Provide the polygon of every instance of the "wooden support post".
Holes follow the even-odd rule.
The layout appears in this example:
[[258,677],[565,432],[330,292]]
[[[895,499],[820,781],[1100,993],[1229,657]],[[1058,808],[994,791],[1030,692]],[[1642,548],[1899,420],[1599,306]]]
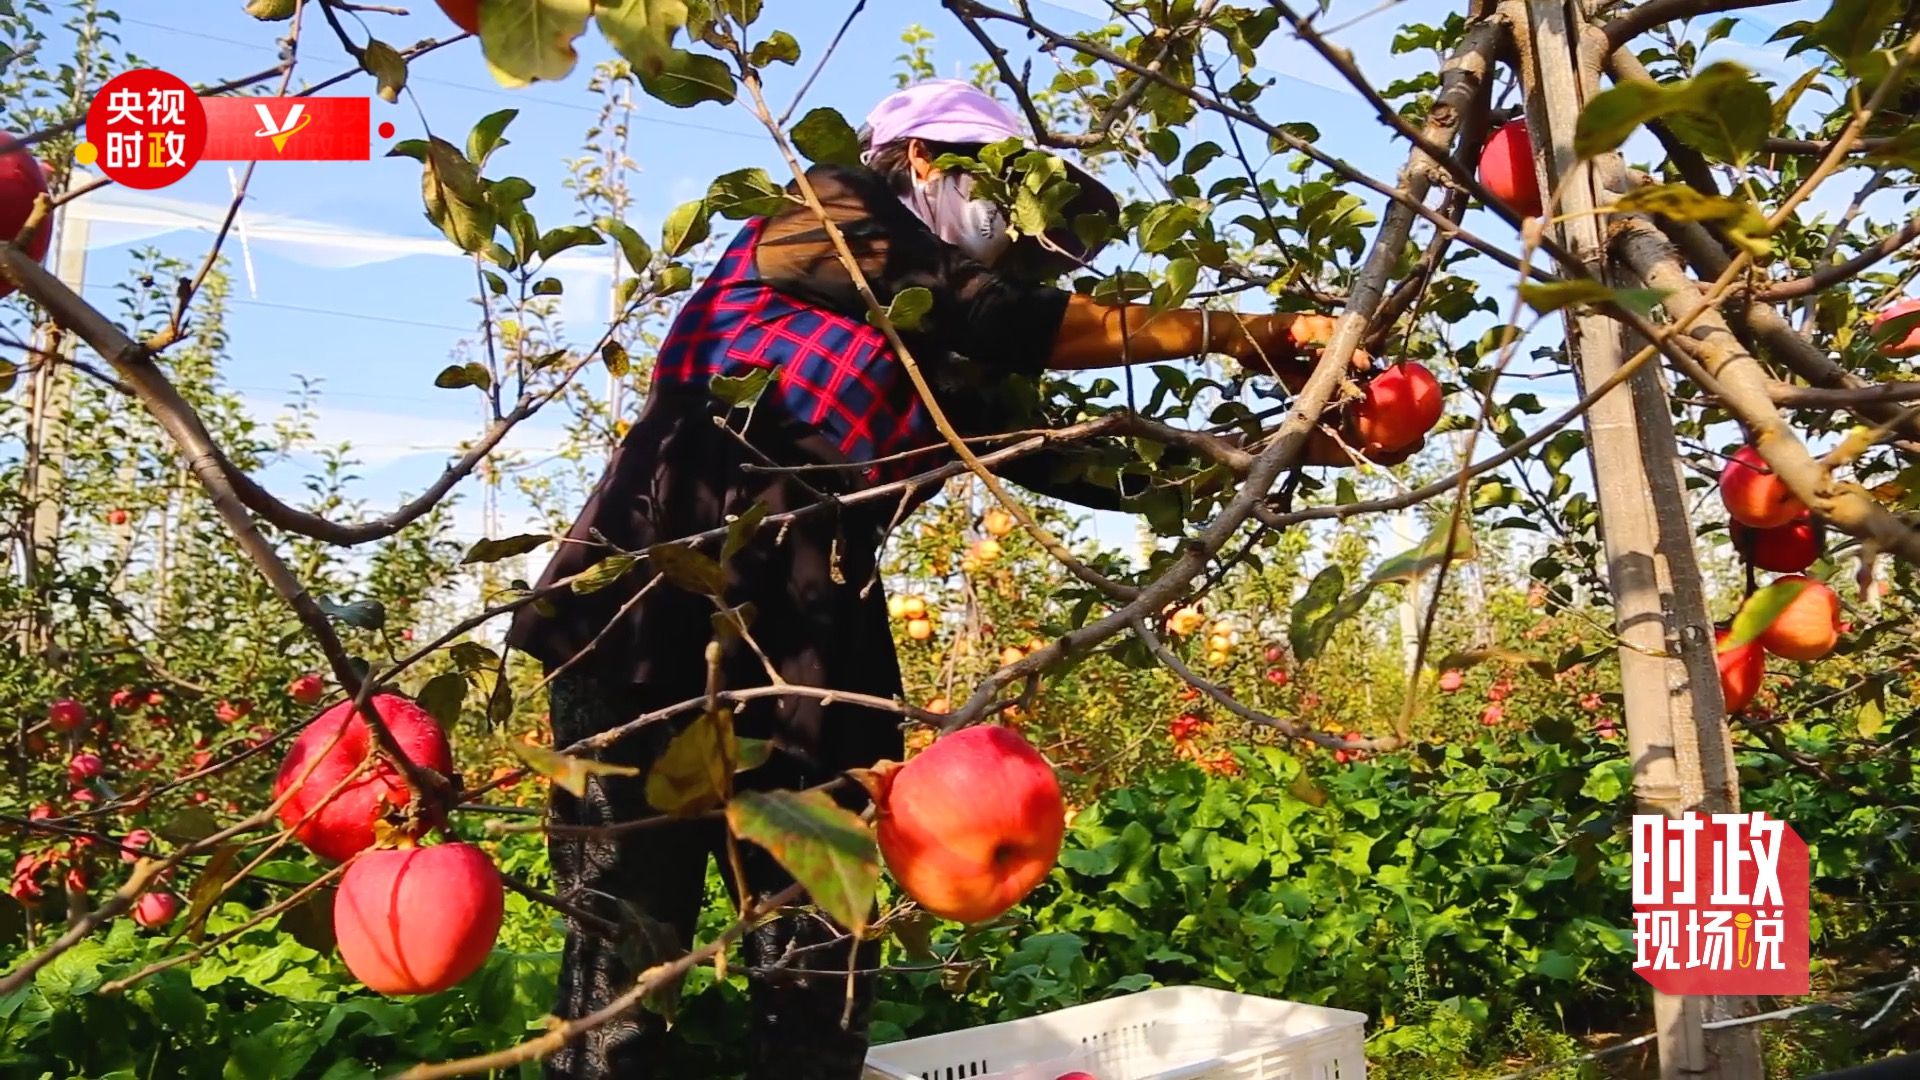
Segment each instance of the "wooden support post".
[[[1657,363],[1649,363],[1594,405],[1585,418],[1616,624],[1636,812],[1676,816],[1686,811],[1725,812],[1739,808],[1738,782],[1714,658],[1715,642],[1693,539],[1664,378]],[[1512,19],[1534,145],[1540,149],[1542,191],[1559,193],[1552,234],[1609,285],[1636,285],[1608,254],[1604,221],[1591,212],[1611,200],[1604,178],[1624,175],[1617,156],[1583,163],[1572,152],[1575,123],[1585,103],[1596,92],[1605,39],[1594,42],[1575,0],[1515,0],[1504,8]],[[1655,992],[1653,1000],[1662,1078],[1745,1080],[1763,1075],[1758,1035],[1751,1026],[1709,1031],[1705,1023],[1751,1012],[1750,998],[1673,997]],[[1611,377],[1642,342],[1630,342],[1620,323],[1588,308],[1566,316],[1567,353],[1582,391]]]

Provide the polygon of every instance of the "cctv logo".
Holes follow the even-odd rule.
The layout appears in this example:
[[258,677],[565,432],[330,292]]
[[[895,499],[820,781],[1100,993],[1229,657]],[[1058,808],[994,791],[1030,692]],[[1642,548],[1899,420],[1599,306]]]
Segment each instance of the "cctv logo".
[[231,98],[209,97],[200,99],[207,117],[208,135],[203,161],[367,161],[371,155],[370,99],[338,97]]
[[267,103],[256,103],[254,107],[262,127],[254,133],[256,138],[267,138],[272,142],[277,153],[283,154],[289,139],[312,122],[313,117],[305,112],[305,103],[295,102],[291,106],[284,122],[276,121]]

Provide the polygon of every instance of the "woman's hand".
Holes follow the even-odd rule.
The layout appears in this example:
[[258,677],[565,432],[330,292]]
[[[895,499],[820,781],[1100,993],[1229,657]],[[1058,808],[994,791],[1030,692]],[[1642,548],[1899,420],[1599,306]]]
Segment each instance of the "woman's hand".
[[[1323,347],[1333,335],[1336,319],[1329,315],[1285,313],[1274,315],[1228,316],[1236,322],[1240,331],[1229,353],[1246,369],[1278,377],[1290,391],[1298,392],[1304,384]],[[1371,367],[1371,358],[1364,350],[1356,348],[1351,359],[1352,370],[1364,371]]]

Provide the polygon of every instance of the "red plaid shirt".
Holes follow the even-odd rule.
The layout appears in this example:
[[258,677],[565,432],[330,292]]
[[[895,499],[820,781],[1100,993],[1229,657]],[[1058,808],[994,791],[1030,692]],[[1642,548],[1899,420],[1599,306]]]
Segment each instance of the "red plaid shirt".
[[[773,370],[775,383],[768,389],[793,417],[823,432],[849,461],[864,462],[932,444],[938,438],[927,411],[883,334],[863,321],[792,298],[758,279],[754,251],[767,222],[756,218],[739,232],[706,282],[693,293],[676,318],[662,346],[655,371],[656,385],[706,385],[714,376],[738,376],[756,368]],[[912,459],[869,471],[869,479],[912,474],[917,462]]]

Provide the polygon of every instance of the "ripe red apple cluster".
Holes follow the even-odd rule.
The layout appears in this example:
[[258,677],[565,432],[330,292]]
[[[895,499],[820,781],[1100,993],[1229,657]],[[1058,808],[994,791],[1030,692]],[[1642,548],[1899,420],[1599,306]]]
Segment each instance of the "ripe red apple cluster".
[[879,845],[887,866],[902,889],[932,915],[976,924],[998,917],[1026,897],[1053,869],[1065,834],[1065,806],[1052,766],[1022,737],[1008,728],[984,725],[966,728],[940,739],[902,765],[884,765],[873,770]]
[[[339,951],[350,971],[371,989],[384,994],[426,994],[450,988],[478,969],[492,949],[500,927],[505,897],[500,876],[486,852],[466,843],[376,848],[376,824],[390,810],[406,806],[412,796],[395,764],[376,754],[374,735],[350,700],[325,711],[293,742],[273,786],[281,821],[317,856],[350,864],[340,881],[334,905],[334,925]],[[453,771],[451,749],[436,721],[415,703],[398,695],[376,694],[369,702],[410,762],[448,775]],[[304,676],[289,689],[298,701],[304,692],[319,693],[317,676]]]
[[1720,495],[1730,518],[1730,534],[1735,547],[1752,566],[1782,574],[1772,584],[1797,583],[1804,586],[1755,639],[1729,646],[1730,632],[1722,629],[1717,636],[1717,662],[1728,713],[1735,714],[1749,706],[1764,679],[1765,653],[1801,661],[1819,660],[1836,646],[1841,627],[1839,598],[1829,586],[1803,575],[1823,553],[1824,528],[1766,463],[1754,446],[1741,446],[1729,459],[1720,476]]

